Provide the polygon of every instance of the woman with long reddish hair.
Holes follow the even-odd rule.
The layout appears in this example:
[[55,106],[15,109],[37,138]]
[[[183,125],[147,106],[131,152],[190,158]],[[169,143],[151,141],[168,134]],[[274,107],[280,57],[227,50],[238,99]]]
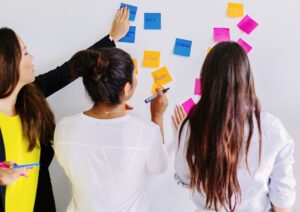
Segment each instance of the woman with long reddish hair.
[[[175,162],[176,178],[179,184],[187,187],[192,191],[194,202],[197,206],[198,211],[236,211],[243,212],[290,211],[295,201],[295,179],[293,173],[294,156],[293,158],[294,143],[279,119],[267,112],[261,112],[260,104],[255,92],[254,82],[248,58],[245,52],[236,42],[224,42],[216,45],[206,57],[201,71],[202,93],[201,99],[184,120],[180,127],[179,136],[179,146]],[[174,118],[177,127],[185,116],[181,109],[177,107]]]

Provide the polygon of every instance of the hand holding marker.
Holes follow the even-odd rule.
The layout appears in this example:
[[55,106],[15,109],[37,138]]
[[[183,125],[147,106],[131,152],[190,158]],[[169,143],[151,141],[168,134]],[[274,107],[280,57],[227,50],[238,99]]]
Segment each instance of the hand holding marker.
[[[36,166],[40,166],[40,164],[39,163],[35,163],[23,164],[19,165],[15,163],[11,162],[0,162],[0,168],[15,169],[21,169],[26,168],[27,170],[32,168]],[[21,172],[19,175],[19,176],[28,177],[25,173]]]
[[[159,95],[155,94],[150,97],[146,99],[145,98],[145,103],[148,103],[154,100],[154,99]],[[165,88],[167,89],[163,89],[162,92],[165,93],[171,88]]]

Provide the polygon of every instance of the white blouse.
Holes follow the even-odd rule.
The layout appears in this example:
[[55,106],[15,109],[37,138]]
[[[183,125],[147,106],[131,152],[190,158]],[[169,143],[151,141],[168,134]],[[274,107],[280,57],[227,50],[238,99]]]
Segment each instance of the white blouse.
[[[293,158],[294,146],[294,142],[287,132],[280,120],[274,116],[268,113],[262,112],[261,115],[262,141],[262,154],[261,163],[259,167],[259,139],[257,125],[254,125],[254,131],[248,154],[248,163],[251,174],[248,172],[245,161],[245,154],[241,160],[238,169],[238,178],[241,189],[242,198],[241,202],[238,206],[237,211],[242,212],[267,212],[271,211],[271,203],[280,208],[288,208],[294,205],[296,197],[296,192],[295,188],[296,184],[295,178],[293,172],[294,156]],[[175,169],[176,171],[175,178],[180,185],[188,188],[190,180],[190,175],[188,165],[186,159],[186,144],[189,137],[190,129],[187,123],[183,129],[180,140],[180,145],[175,160]],[[197,207],[197,212],[214,211],[213,209],[205,209],[205,195],[196,192],[192,194],[193,200]]]
[[128,115],[119,118],[111,119],[98,119],[90,117],[81,113],[74,116],[65,118],[57,124],[55,132],[55,138],[54,147],[57,159],[61,166],[62,166],[72,185],[72,199],[66,211],[71,212],[144,212],[148,210],[148,202],[145,185],[147,173],[159,174],[165,172],[167,168],[167,152],[162,142],[163,140],[159,127],[151,122],[145,122]]

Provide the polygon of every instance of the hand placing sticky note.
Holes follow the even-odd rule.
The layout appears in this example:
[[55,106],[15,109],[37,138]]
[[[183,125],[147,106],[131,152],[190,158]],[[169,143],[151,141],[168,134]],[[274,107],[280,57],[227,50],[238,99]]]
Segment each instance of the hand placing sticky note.
[[154,51],[144,51],[144,55],[143,59],[142,66],[146,68],[158,68],[160,65],[160,52]]
[[137,11],[137,7],[135,6],[123,3],[121,3],[120,8],[126,7],[128,8],[130,13],[129,20],[131,21],[135,21],[135,19]]
[[259,24],[249,16],[248,15],[246,16],[239,22],[237,26],[243,31],[248,34],[252,33],[252,32]]
[[119,42],[134,43],[135,43],[135,36],[136,28],[135,26],[131,26],[130,25],[129,30],[125,36],[119,40]]
[[139,72],[138,68],[137,59],[133,59],[134,69],[137,76]]
[[184,56],[189,57],[191,53],[192,41],[188,40],[187,40],[176,38],[174,50],[174,54]]
[[161,29],[161,13],[145,13],[144,16],[144,29],[149,30],[157,30]]
[[247,43],[247,42],[240,38],[237,42],[246,52],[247,53],[248,53],[252,50],[252,46]]
[[202,95],[202,91],[201,82],[200,78],[196,78],[195,80],[195,84],[194,93],[196,95]]
[[241,3],[228,3],[227,11],[227,15],[230,17],[236,18],[237,17],[243,17],[244,15],[244,5]]
[[191,97],[190,99],[189,99],[185,102],[182,104],[182,106],[187,115],[189,114],[191,110],[195,107],[195,103]]
[[162,86],[172,81],[172,78],[166,67],[163,67],[151,73],[152,77],[153,77],[154,83],[158,84],[158,85]]
[[230,29],[228,28],[214,28],[214,40],[215,42],[230,41]]

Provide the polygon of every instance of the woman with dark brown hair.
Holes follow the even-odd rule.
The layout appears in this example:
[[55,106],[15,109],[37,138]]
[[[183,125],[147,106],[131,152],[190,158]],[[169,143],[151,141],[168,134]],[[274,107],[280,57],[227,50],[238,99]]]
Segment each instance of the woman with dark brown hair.
[[149,204],[146,191],[146,179],[149,174],[162,174],[167,170],[168,155],[163,140],[163,117],[168,105],[167,96],[158,88],[158,96],[151,103],[151,121],[145,121],[130,115],[124,110],[125,102],[133,96],[137,83],[133,61],[128,53],[118,48],[103,48],[96,52],[87,50],[76,53],[70,61],[71,68],[76,76],[81,76],[87,92],[93,103],[92,107],[86,111],[66,118],[58,122],[55,130],[54,143],[55,154],[58,161],[63,168],[72,185],[72,197],[66,212],[145,212],[149,210]]
[[[44,212],[48,211],[52,212],[56,211],[55,207],[50,177],[48,168],[53,158],[53,154],[52,143],[55,125],[54,117],[45,98],[51,95],[76,79],[70,75],[69,63],[67,62],[61,66],[47,73],[34,77],[33,56],[29,54],[25,45],[21,38],[17,36],[13,30],[6,28],[1,28],[0,31],[0,139],[0,159],[1,163],[0,174],[0,211],[13,212],[28,212],[37,211]],[[102,47],[115,47],[114,39],[116,42],[127,33],[129,25],[128,17],[129,11],[125,8],[118,11],[112,26],[112,32],[89,48],[96,50]],[[40,163],[40,167],[16,168],[11,167],[16,164]]]
[[[255,92],[254,82],[248,58],[245,52],[236,42],[224,42],[216,45],[206,57],[201,71],[202,93],[201,99],[188,115],[180,127],[179,136],[179,146],[175,162],[176,178],[178,183],[189,188],[193,193],[193,199],[199,211],[234,211],[245,212],[290,211],[295,201],[295,179],[293,173],[294,156],[293,158],[294,143],[279,119],[269,113],[261,112],[260,104]],[[174,119],[177,127],[184,115],[180,109],[176,108]]]

